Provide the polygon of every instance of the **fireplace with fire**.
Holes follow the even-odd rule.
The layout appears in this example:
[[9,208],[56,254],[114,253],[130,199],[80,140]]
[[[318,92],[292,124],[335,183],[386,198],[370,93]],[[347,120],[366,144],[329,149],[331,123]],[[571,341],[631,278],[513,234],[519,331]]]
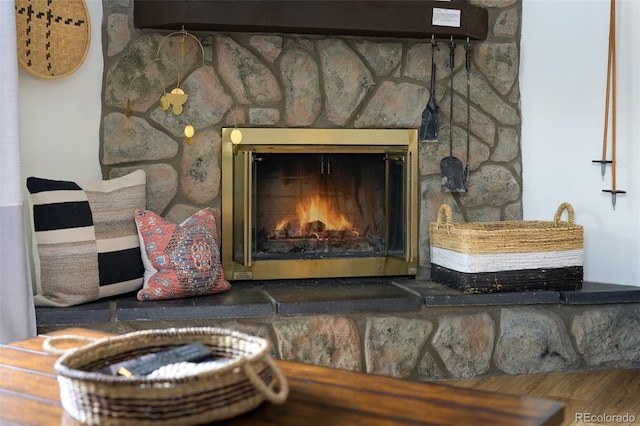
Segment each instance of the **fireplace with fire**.
[[244,280],[415,275],[417,271],[417,131],[404,129],[362,129],[224,128],[222,134],[222,197],[221,252],[226,278],[230,280]]

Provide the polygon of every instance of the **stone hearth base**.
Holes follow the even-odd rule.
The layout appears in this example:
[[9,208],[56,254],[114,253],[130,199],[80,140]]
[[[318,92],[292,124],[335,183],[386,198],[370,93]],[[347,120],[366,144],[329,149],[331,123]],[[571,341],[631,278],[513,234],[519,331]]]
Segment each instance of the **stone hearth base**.
[[640,367],[640,287],[587,283],[578,291],[548,291],[468,295],[434,283],[403,278],[395,279],[375,279],[269,282],[235,282],[230,292],[206,297],[155,302],[137,302],[134,295],[67,308],[37,308],[38,332],[45,332],[72,326],[78,326],[120,333],[143,329],[189,326],[220,326],[265,337],[273,343],[275,356],[283,359],[422,381],[483,376],[581,370],[615,367]]

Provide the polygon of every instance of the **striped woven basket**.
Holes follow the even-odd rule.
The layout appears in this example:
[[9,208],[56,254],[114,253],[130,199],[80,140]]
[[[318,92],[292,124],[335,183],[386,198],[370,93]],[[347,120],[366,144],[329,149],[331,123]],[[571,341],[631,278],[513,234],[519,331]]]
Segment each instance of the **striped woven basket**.
[[[270,343],[264,339],[224,329],[208,327],[139,331],[119,336],[99,339],[82,347],[65,352],[54,364],[58,377],[62,405],[70,416],[85,424],[116,425],[183,425],[200,424],[233,417],[253,409],[266,400],[275,403],[283,403],[288,395],[288,385],[279,368],[270,356]],[[173,378],[167,376],[156,378],[145,376],[125,377],[99,372],[104,367],[124,360],[194,342],[202,343],[210,348],[214,356],[232,359],[219,367],[199,368],[191,374],[187,371],[182,371]],[[44,342],[46,351],[56,353],[60,341],[81,339],[77,336],[54,336]]]
[[[559,206],[552,221],[514,221],[453,223],[451,209],[447,204],[440,206],[437,221],[430,224],[431,277],[433,281],[470,293],[482,293],[502,291],[541,290],[575,290],[582,287],[584,258],[583,227],[574,223],[574,208],[566,202]],[[562,221],[561,216],[567,210],[569,221]]]

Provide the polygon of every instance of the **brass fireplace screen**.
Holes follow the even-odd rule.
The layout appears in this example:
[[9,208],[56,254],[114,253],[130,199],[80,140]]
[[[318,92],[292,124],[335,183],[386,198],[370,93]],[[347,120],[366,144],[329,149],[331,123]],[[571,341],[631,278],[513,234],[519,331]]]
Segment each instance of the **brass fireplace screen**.
[[417,131],[413,129],[309,129],[287,128],[223,128],[222,133],[222,198],[221,255],[226,278],[230,280],[246,280],[417,275],[418,208],[417,185]]

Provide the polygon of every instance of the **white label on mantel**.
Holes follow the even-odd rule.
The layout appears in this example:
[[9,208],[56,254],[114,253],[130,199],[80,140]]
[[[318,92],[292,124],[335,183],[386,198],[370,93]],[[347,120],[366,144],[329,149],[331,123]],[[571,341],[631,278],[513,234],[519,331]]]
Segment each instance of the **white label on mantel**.
[[459,28],[461,25],[461,10],[449,9],[437,8],[433,8],[432,25],[434,26],[455,27]]

